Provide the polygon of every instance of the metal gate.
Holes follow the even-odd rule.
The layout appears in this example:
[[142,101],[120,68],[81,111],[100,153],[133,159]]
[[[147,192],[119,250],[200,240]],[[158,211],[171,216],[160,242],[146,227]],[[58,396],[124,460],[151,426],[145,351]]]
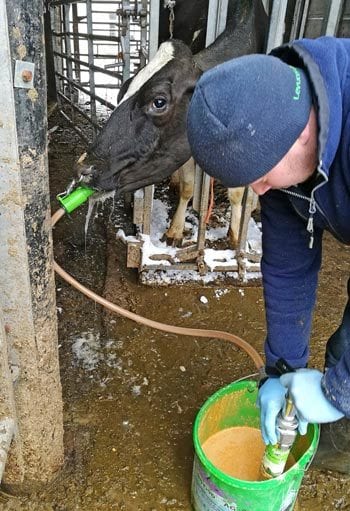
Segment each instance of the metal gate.
[[[95,134],[99,128],[99,122],[117,105],[117,93],[123,81],[132,76],[155,54],[158,44],[158,27],[160,0],[121,0],[113,1],[91,0],[77,1],[55,0],[50,3],[57,94],[60,102],[60,112],[87,143],[87,138],[78,125],[79,115],[90,122]],[[209,194],[209,177],[197,167],[193,207],[197,214],[197,238],[184,248],[169,248],[160,241],[157,247],[152,240],[152,218],[154,187],[147,187],[134,194],[134,219],[136,237],[128,238],[128,267],[137,267],[144,282],[151,280],[153,273],[158,281],[161,274],[189,270],[189,278],[201,277],[211,272],[214,277],[223,272],[225,276],[241,282],[260,277],[261,241],[260,227],[250,217],[246,204],[252,191],[247,189],[244,197],[238,246],[235,251],[228,248],[215,252],[207,249],[207,232],[205,220]],[[339,0],[324,2],[320,0],[276,0],[270,3],[266,0],[265,6],[270,15],[270,26],[266,52],[285,41],[300,37],[316,37],[323,34],[345,36],[350,34],[349,22],[350,0]],[[210,44],[225,28],[228,0],[209,0],[206,46]]]

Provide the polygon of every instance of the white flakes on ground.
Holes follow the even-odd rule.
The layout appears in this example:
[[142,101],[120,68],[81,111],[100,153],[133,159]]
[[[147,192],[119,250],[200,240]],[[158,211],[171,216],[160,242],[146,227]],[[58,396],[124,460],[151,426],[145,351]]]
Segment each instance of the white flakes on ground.
[[180,366],[179,368],[181,372],[186,372],[186,368],[184,366]]
[[90,331],[86,332],[82,332],[79,336],[72,337],[71,339],[73,342],[72,347],[72,351],[77,365],[81,365],[86,371],[91,371],[95,369],[103,357],[101,351],[100,338],[100,334],[97,332]]
[[132,393],[133,395],[138,396],[141,394],[141,386],[139,385],[133,385],[132,389]]
[[245,294],[244,289],[240,288],[239,290],[239,294],[242,296],[246,295]]
[[204,304],[207,304],[208,303],[208,299],[204,296],[202,295],[200,298],[200,302]]
[[218,299],[227,294],[230,291],[226,288],[224,289],[216,289],[214,293],[215,297]]

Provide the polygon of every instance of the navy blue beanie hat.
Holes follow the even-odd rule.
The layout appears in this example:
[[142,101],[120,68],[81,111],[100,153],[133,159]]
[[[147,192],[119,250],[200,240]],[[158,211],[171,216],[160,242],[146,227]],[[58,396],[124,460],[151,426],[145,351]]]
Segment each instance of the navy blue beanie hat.
[[250,55],[228,61],[204,73],[197,84],[190,104],[187,121],[187,134],[193,157],[200,166],[210,175],[218,179],[227,187],[245,186],[260,178],[272,169],[287,153],[307,124],[312,104],[312,96],[309,83],[304,71],[289,65],[275,57],[266,55]]

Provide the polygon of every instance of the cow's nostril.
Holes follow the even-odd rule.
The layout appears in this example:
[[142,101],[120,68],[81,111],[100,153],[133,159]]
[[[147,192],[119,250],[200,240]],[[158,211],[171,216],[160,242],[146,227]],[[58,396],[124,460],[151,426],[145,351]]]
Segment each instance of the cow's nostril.
[[91,176],[95,171],[95,167],[92,165],[87,165],[80,168],[78,168],[78,171],[80,176]]

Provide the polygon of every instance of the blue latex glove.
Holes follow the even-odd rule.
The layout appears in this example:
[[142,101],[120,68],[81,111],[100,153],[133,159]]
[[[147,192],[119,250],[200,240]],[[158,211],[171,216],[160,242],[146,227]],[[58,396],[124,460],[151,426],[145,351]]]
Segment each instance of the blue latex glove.
[[276,444],[278,440],[278,433],[276,430],[276,421],[278,414],[283,407],[287,390],[280,382],[280,379],[276,377],[270,377],[266,381],[259,390],[258,395],[257,404],[260,409],[260,419],[262,436],[265,444]]
[[321,423],[334,422],[345,416],[328,401],[323,392],[321,386],[321,380],[324,374],[319,371],[314,369],[300,369],[295,372],[284,374],[279,379],[280,383],[288,390],[297,411],[298,417],[307,423]]

